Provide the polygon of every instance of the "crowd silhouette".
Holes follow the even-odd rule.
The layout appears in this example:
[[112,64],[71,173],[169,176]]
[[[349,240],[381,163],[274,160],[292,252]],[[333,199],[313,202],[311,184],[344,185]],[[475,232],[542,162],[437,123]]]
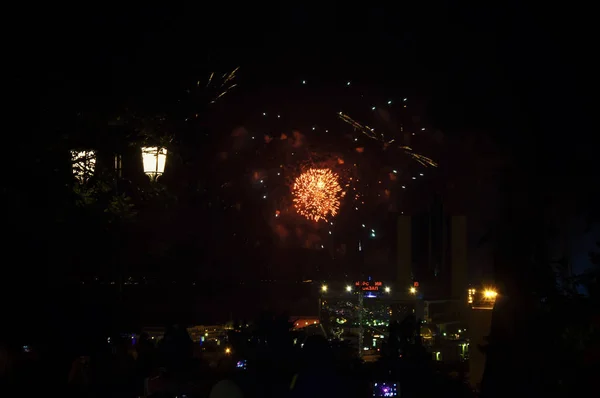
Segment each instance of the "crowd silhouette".
[[41,396],[58,391],[69,397],[290,397],[373,397],[373,382],[398,382],[403,397],[434,396],[438,391],[453,392],[452,396],[472,396],[464,381],[452,381],[435,370],[421,345],[414,318],[390,325],[390,337],[381,359],[375,364],[365,365],[344,342],[328,339],[322,335],[293,330],[288,317],[264,313],[249,327],[233,326],[224,342],[231,350],[226,354],[222,348],[218,357],[209,357],[198,343],[194,343],[184,325],[168,325],[161,339],[153,339],[146,333],[132,335],[114,334],[109,337],[81,339],[69,346],[58,344],[48,346],[41,343],[24,347],[4,338],[0,347],[0,388],[23,396]]

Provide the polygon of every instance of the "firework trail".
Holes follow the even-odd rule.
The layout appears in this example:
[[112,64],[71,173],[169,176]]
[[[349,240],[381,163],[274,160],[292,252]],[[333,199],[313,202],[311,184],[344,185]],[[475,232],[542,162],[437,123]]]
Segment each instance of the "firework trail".
[[[213,97],[210,101],[211,104],[216,102],[219,99],[226,95],[229,91],[237,86],[237,84],[233,82],[236,77],[236,74],[240,67],[235,68],[235,69],[228,73],[223,74],[219,80],[214,78],[215,74],[213,71],[210,75],[205,88],[210,88],[215,90],[216,92]],[[200,86],[201,82],[199,80],[196,86]]]
[[[339,119],[353,127],[357,131],[371,139],[381,142],[384,146],[388,146],[395,142],[395,139],[388,140],[383,133],[376,133],[374,129],[355,120],[348,115],[340,111],[338,114]],[[405,146],[399,146],[398,149],[402,150],[407,155],[425,167],[438,167],[437,163],[430,158],[415,152],[411,147]]]

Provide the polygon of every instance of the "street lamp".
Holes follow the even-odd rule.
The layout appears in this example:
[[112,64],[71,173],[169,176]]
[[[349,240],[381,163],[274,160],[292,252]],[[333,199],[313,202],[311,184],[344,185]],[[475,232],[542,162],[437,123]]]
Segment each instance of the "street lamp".
[[384,289],[386,293],[390,293],[391,292],[391,288],[389,287],[385,287],[385,289]]
[[114,170],[117,177],[117,178],[121,178],[122,176],[122,155],[120,154],[115,154],[114,157]]
[[346,285],[346,290],[347,292],[351,292],[352,290],[352,288],[349,284],[347,287]]
[[471,289],[468,290],[468,298],[467,302],[473,309],[482,310],[492,310],[499,295],[498,291],[493,287],[487,287],[487,286],[480,290]]
[[72,170],[74,177],[81,183],[86,182],[93,174],[95,170],[96,160],[96,155],[95,151],[91,150],[71,150]]
[[417,291],[416,287],[412,286],[409,290],[410,294],[415,295],[416,295]]
[[164,173],[165,166],[166,162],[167,153],[167,149],[163,147],[142,147],[142,158],[144,173],[148,175],[152,181],[156,181],[157,178]]
[[323,295],[319,295],[318,302],[318,311],[319,321],[321,318],[322,309],[323,301],[323,296],[327,291],[328,290],[328,286],[326,284],[322,284],[324,285],[321,285],[321,292]]

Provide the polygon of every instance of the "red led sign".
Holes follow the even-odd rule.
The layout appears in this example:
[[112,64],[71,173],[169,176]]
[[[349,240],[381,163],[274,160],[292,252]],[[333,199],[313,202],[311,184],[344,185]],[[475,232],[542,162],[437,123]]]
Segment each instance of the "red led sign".
[[360,282],[355,282],[355,286],[360,288],[363,291],[379,291],[380,289],[383,285],[381,281],[361,281],[363,282],[358,281]]

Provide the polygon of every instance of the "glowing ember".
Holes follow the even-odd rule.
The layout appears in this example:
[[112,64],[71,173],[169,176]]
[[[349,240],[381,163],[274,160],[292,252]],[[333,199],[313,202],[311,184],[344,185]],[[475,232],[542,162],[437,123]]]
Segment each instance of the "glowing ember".
[[335,216],[340,208],[340,199],[345,195],[339,183],[339,177],[329,169],[309,169],[296,178],[292,191],[294,204],[298,213],[310,220],[317,222],[321,220],[327,221],[328,215]]

